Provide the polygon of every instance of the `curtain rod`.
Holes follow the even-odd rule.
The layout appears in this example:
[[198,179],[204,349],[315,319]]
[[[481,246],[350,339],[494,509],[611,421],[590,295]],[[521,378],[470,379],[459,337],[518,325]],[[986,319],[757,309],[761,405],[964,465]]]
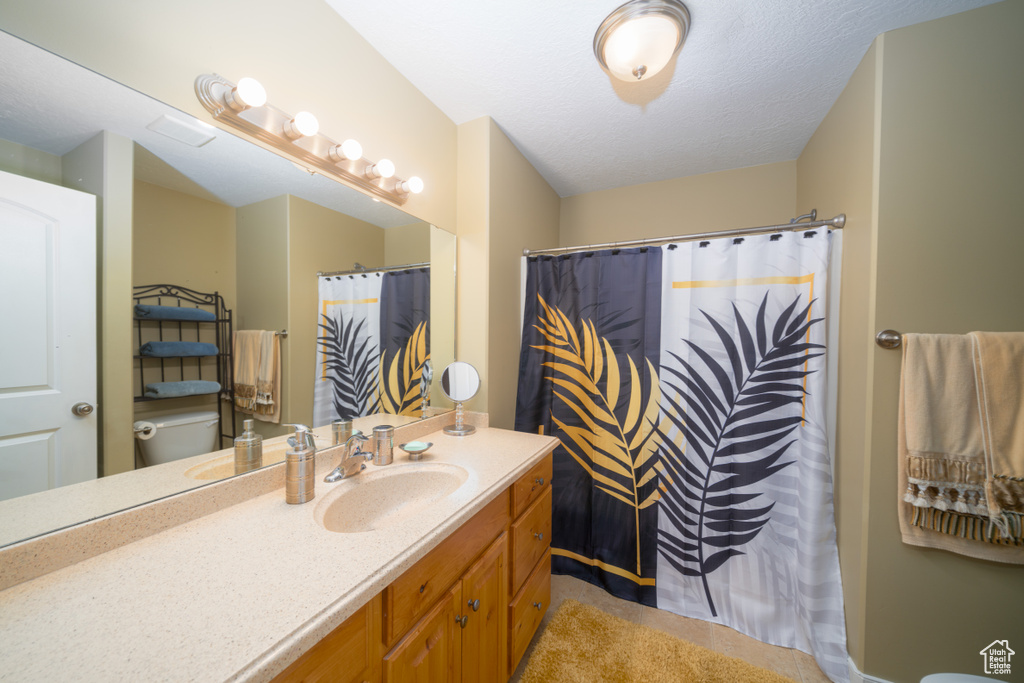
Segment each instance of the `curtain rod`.
[[[816,221],[816,209],[810,213],[796,218],[789,223],[785,224],[709,232],[697,234],[645,239],[578,246],[544,249],[523,249],[523,256],[547,255],[615,248],[624,248],[649,245],[656,245],[677,242],[684,242],[715,238],[773,232],[795,231],[827,226],[834,229],[841,229],[845,226],[846,214],[840,214],[829,220]],[[807,222],[800,222],[805,218],[811,219]]]
[[380,272],[387,272],[399,270],[405,270],[421,268],[429,268],[431,264],[428,262],[417,263],[386,267],[374,268],[370,268],[360,267],[352,270],[325,272],[317,272],[317,277],[375,273]]

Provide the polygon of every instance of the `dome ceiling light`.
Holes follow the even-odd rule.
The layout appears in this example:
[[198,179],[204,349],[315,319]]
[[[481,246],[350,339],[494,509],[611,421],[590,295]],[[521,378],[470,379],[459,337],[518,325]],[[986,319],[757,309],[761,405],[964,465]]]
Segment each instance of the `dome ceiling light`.
[[685,40],[690,26],[690,16],[686,6],[676,0],[632,0],[615,9],[602,23],[595,34],[593,46],[596,57],[604,69],[620,80],[631,82],[647,80],[657,74],[677,55]]

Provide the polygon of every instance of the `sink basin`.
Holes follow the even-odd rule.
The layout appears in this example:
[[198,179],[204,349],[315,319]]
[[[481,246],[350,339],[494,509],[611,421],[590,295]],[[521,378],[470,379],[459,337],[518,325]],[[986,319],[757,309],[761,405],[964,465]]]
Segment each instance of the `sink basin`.
[[338,488],[327,495],[318,503],[314,513],[317,520],[328,531],[343,533],[359,533],[381,529],[414,515],[432,503],[452,494],[468,480],[468,472],[461,467],[440,463],[396,465],[361,474],[337,484]]

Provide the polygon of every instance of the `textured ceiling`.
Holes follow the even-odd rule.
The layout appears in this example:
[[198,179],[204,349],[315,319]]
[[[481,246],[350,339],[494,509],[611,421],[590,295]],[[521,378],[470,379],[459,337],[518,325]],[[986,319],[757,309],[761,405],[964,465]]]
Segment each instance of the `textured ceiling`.
[[[135,174],[136,179],[237,207],[285,194],[296,196],[385,228],[419,222],[416,218],[323,176],[313,176],[283,158],[228,133],[197,122],[191,116],[1,31],[0,34],[0,138],[55,155],[62,156],[105,129],[136,141]],[[209,128],[216,138],[198,149],[145,128],[163,115]]]
[[676,64],[642,84],[623,84],[606,76],[591,53],[594,30],[622,0],[520,0],[513,2],[392,0],[386,4],[355,0],[325,0],[439,108],[458,124],[489,114],[561,197],[658,180],[795,159],[824,117],[876,36],[887,31],[989,4],[987,0],[685,0],[693,18],[690,34]]

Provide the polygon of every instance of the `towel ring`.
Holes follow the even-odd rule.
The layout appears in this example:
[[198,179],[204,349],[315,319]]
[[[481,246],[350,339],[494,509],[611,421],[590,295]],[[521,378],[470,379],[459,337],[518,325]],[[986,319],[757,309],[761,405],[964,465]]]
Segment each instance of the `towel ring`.
[[902,343],[902,335],[896,331],[891,329],[887,329],[877,333],[875,340],[878,346],[885,349],[895,349],[900,347]]

